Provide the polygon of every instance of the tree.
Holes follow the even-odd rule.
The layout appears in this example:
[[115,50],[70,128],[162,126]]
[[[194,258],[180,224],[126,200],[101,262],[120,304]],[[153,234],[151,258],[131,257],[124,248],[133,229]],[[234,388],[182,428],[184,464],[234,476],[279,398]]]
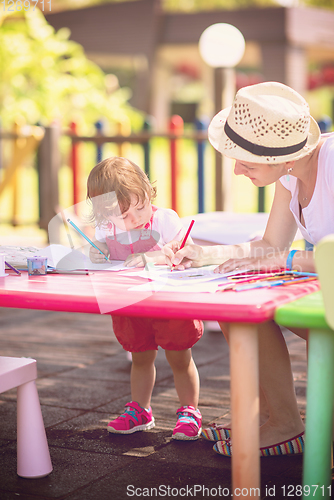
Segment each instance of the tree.
[[334,9],[334,0],[303,0],[303,4],[306,6],[316,7],[320,8],[322,7],[327,8]]
[[[311,6],[319,8],[330,8],[334,9],[334,0],[189,0],[162,0],[164,8],[167,10],[175,10],[192,11],[208,10],[231,9],[258,7],[265,7],[290,6]],[[101,0],[105,2],[111,1],[109,0]],[[68,0],[62,0],[66,2]]]
[[[334,9],[334,0],[160,0],[163,10],[170,11],[176,11],[191,12],[207,10],[233,9],[257,7],[272,7],[281,5],[286,6],[308,6],[330,8]],[[73,0],[52,0],[52,9],[61,10],[76,9],[83,8],[95,5],[109,3],[124,2],[130,0],[76,0],[74,7]]]
[[17,119],[33,124],[38,122],[43,125],[49,124],[55,120],[64,125],[73,120],[80,122],[81,129],[87,129],[98,120],[104,117],[110,122],[118,122],[130,119],[135,128],[140,126],[142,119],[140,113],[131,108],[127,102],[130,96],[130,90],[125,88],[109,93],[106,84],[106,76],[98,66],[87,59],[82,47],[77,43],[69,40],[70,32],[65,27],[56,32],[46,21],[41,11],[30,9],[29,11],[0,18],[0,110],[3,126],[10,125]]

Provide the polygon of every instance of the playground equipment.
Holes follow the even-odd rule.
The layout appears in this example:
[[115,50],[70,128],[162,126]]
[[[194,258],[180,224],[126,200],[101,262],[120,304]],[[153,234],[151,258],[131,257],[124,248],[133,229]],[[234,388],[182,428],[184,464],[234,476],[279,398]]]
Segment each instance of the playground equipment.
[[[68,162],[71,170],[73,183],[72,194],[72,202],[75,207],[83,199],[80,190],[82,179],[86,174],[80,162],[79,148],[81,143],[94,143],[96,148],[96,164],[103,159],[103,146],[107,143],[113,143],[117,145],[117,154],[121,156],[127,156],[127,144],[138,144],[142,146],[144,155],[144,163],[143,167],[146,173],[150,177],[150,163],[151,141],[155,138],[163,138],[169,143],[171,188],[170,197],[170,207],[178,211],[178,180],[181,172],[180,145],[182,140],[189,140],[194,141],[197,147],[197,173],[195,168],[194,174],[198,176],[198,213],[204,212],[204,160],[205,146],[207,139],[206,126],[205,122],[197,121],[193,130],[184,130],[184,124],[181,116],[175,115],[171,117],[169,129],[166,133],[157,133],[152,131],[150,117],[146,120],[140,133],[132,134],[129,125],[125,123],[119,124],[117,135],[107,136],[103,134],[103,122],[95,123],[96,134],[92,136],[82,136],[77,133],[78,128],[76,123],[72,122],[67,131],[62,131],[57,124],[47,127],[26,127],[25,133],[17,124],[11,133],[0,132],[0,140],[4,139],[13,141],[12,156],[8,164],[3,166],[2,177],[0,183],[0,197],[9,186],[13,191],[11,224],[16,225],[20,224],[17,214],[17,186],[19,181],[18,170],[27,159],[35,154],[38,174],[39,227],[47,231],[50,220],[55,216],[59,209],[59,172],[62,165],[62,160],[60,150],[60,142],[62,137],[70,138],[70,149],[68,157]],[[53,241],[58,241],[55,233],[52,237]]]
[[[171,208],[180,213],[181,207],[181,192],[183,169],[187,161],[184,157],[184,141],[191,141],[195,147],[194,151],[195,157],[190,165],[191,176],[197,176],[197,192],[187,191],[192,200],[197,200],[197,208],[193,209],[193,213],[205,213],[205,182],[210,181],[215,191],[216,180],[207,176],[214,174],[212,166],[205,164],[205,152],[207,141],[207,122],[197,120],[192,129],[185,128],[181,117],[175,114],[170,120],[168,131],[160,133],[151,130],[151,122],[148,116],[140,133],[132,133],[123,125],[118,127],[119,134],[109,136],[103,134],[103,125],[100,121],[95,124],[96,135],[87,136],[79,135],[77,126],[73,121],[67,130],[62,130],[55,124],[49,127],[28,127],[23,130],[17,127],[10,133],[0,132],[0,139],[13,141],[12,157],[0,171],[0,197],[8,187],[13,190],[11,222],[14,226],[20,223],[17,213],[17,184],[22,181],[22,176],[18,175],[18,170],[26,159],[35,155],[38,174],[38,194],[31,193],[30,201],[38,196],[39,218],[37,222],[41,228],[48,232],[50,220],[59,212],[59,174],[63,164],[70,168],[67,172],[66,190],[69,195],[69,204],[75,206],[85,199],[82,188],[83,182],[87,175],[79,150],[86,144],[95,145],[95,157],[92,161],[92,167],[103,159],[104,147],[109,143],[116,145],[116,154],[127,157],[127,148],[133,143],[143,148],[143,168],[150,179],[151,171],[152,143],[157,138],[163,139],[169,173],[169,181],[161,186],[167,189],[167,203]],[[258,212],[264,212],[264,188],[259,188],[258,193]],[[64,142],[62,146],[62,155],[60,145],[63,138],[67,140],[68,147],[64,161]],[[213,192],[209,204],[216,200],[216,212],[218,201]],[[52,241],[58,241],[58,234],[52,234]]]
[[37,149],[44,136],[44,129],[37,126],[27,127],[21,132],[19,125],[15,122],[12,133],[1,133],[1,139],[9,139],[13,141],[12,156],[8,164],[2,167],[4,172],[0,185],[0,197],[6,188],[11,189],[13,193],[12,214],[12,225],[17,225],[17,217],[18,197],[17,193],[18,171],[23,162],[25,162]]
[[71,147],[70,160],[73,177],[73,204],[75,204],[79,198],[79,188],[80,168],[77,151],[78,143],[84,143],[91,142],[96,144],[96,164],[103,158],[103,145],[107,143],[114,143],[118,145],[118,156],[125,156],[124,149],[125,143],[136,144],[141,144],[144,150],[144,169],[149,178],[150,176],[150,140],[159,137],[169,140],[170,158],[171,196],[171,208],[178,212],[177,197],[177,187],[180,168],[180,156],[178,147],[180,139],[190,139],[196,142],[197,146],[198,206],[198,213],[204,212],[204,163],[205,143],[207,139],[206,127],[205,122],[198,120],[196,123],[196,129],[191,131],[184,131],[184,124],[182,118],[177,115],[173,115],[170,120],[169,131],[165,133],[155,133],[150,130],[150,124],[149,119],[145,121],[142,132],[137,134],[130,134],[124,125],[120,124],[118,130],[123,132],[113,136],[104,136],[102,126],[99,121],[96,125],[97,132],[95,136],[80,136],[76,134],[77,126],[73,123],[71,124],[70,131],[64,134],[71,138],[72,143]]
[[[83,200],[82,184],[87,175],[79,151],[84,144],[93,144],[95,148],[95,157],[92,161],[92,167],[103,159],[104,147],[109,143],[117,145],[116,154],[126,157],[128,145],[135,144],[143,148],[143,168],[150,179],[151,173],[152,142],[158,137],[169,146],[164,150],[169,158],[169,169],[170,183],[164,186],[167,191],[167,204],[176,211],[180,211],[180,183],[185,162],[183,154],[184,141],[191,141],[195,146],[195,160],[191,165],[191,176],[197,176],[197,193],[188,191],[193,200],[197,200],[197,207],[192,212],[205,213],[205,182],[210,181],[215,191],[216,179],[208,178],[209,166],[204,161],[207,142],[207,123],[200,120],[196,121],[192,129],[185,128],[181,116],[173,115],[170,120],[168,131],[160,133],[152,131],[151,120],[148,116],[140,133],[130,133],[129,127],[119,125],[117,134],[110,136],[103,134],[103,123],[98,121],[95,125],[96,134],[91,136],[78,135],[78,126],[72,121],[67,130],[61,130],[57,124],[47,127],[27,127],[23,129],[16,128],[11,134],[0,131],[0,141],[13,140],[12,157],[2,169],[2,177],[0,177],[0,200],[6,188],[13,188],[11,223],[16,226],[20,223],[17,213],[17,184],[22,181],[22,176],[18,175],[18,170],[24,161],[35,154],[38,174],[38,194],[30,193],[35,200],[38,195],[39,219],[36,223],[47,232],[50,220],[59,212],[59,173],[64,163],[71,168],[67,173],[67,182],[70,198],[69,204],[75,206]],[[264,212],[264,188],[258,190],[258,212]],[[67,140],[69,149],[64,160],[64,149],[62,144],[62,156],[60,145],[63,138]],[[208,203],[216,202],[216,211],[218,201],[214,193]],[[54,242],[58,240],[57,233],[51,236]]]

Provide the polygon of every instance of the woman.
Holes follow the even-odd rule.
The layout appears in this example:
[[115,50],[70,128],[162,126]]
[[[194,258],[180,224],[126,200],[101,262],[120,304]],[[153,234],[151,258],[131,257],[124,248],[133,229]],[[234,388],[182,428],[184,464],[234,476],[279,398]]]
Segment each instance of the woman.
[[[325,236],[334,232],[334,134],[321,135],[318,125],[310,115],[308,104],[301,95],[285,85],[275,82],[267,82],[240,89],[231,108],[220,111],[213,119],[208,129],[209,142],[221,153],[236,160],[234,169],[235,175],[246,175],[257,188],[275,183],[275,193],[265,233],[261,240],[238,245],[202,247],[195,245],[188,245],[179,251],[179,242],[171,242],[164,249],[168,263],[180,269],[212,264],[217,264],[216,272],[223,273],[237,269],[256,269],[267,270],[281,268],[297,269],[306,272],[315,272],[313,251],[289,250],[298,228],[309,243],[316,244]],[[260,455],[302,453],[304,427],[297,406],[289,357],[284,338],[278,325],[272,321],[259,326],[261,408]],[[216,442],[214,449],[219,453],[230,457],[234,438],[230,439],[230,429],[214,426],[203,431],[204,437]],[[295,333],[307,340],[307,331],[295,329]],[[228,341],[228,326],[221,323],[222,331]]]

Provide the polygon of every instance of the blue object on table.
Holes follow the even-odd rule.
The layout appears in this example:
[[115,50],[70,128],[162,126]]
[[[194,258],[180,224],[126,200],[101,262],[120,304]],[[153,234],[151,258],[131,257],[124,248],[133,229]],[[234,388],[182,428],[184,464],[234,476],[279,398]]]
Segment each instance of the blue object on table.
[[32,257],[28,257],[27,260],[28,274],[31,275],[46,275],[47,273],[47,257],[43,256],[34,256]]

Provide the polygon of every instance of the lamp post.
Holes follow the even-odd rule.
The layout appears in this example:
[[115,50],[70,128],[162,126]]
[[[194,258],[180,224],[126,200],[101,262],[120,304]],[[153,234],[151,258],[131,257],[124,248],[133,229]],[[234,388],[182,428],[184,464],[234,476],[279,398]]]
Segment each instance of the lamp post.
[[[236,88],[235,81],[235,72],[234,67],[239,63],[243,56],[245,48],[245,41],[241,32],[235,27],[229,24],[223,23],[217,23],[206,28],[203,32],[199,40],[199,49],[202,59],[211,67],[215,69],[215,114],[232,104]],[[225,210],[233,211],[232,200],[232,160],[228,158],[224,158],[220,153],[216,152],[215,160],[216,190],[216,211]]]

